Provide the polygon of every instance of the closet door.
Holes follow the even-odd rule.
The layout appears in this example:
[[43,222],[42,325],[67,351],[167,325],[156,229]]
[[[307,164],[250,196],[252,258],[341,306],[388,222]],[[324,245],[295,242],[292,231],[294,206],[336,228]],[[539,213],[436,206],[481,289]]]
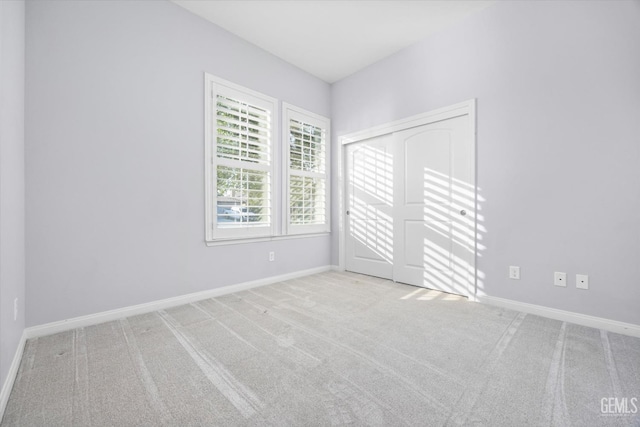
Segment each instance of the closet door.
[[345,266],[347,270],[389,279],[393,279],[393,252],[394,236],[392,210],[393,206],[393,171],[394,167],[393,148],[393,134],[388,134],[348,145],[346,149],[346,204],[347,208],[345,246]]
[[469,115],[462,115],[394,133],[394,155],[397,160],[394,169],[394,204],[393,208],[394,226],[394,258],[393,279],[400,282],[461,295],[472,295],[475,273],[475,195],[474,148],[469,133]]
[[381,277],[408,284],[471,297],[475,293],[476,213],[474,102],[467,102],[372,129],[348,136],[350,142],[344,147],[345,169],[345,215],[344,262],[346,270]]

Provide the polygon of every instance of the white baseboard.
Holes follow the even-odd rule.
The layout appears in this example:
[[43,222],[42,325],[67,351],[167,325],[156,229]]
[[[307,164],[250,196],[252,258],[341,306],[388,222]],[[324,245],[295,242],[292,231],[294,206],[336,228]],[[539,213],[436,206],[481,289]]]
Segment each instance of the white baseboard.
[[476,296],[475,301],[498,307],[510,309],[553,319],[572,323],[622,334],[636,337],[640,337],[640,325],[631,324],[593,316],[546,307],[497,297],[487,296]]
[[0,393],[0,422],[2,419],[16,378],[21,361],[25,345],[27,339],[26,335],[26,331],[23,331],[21,338],[18,344],[16,351]]
[[228,294],[310,275],[325,272],[331,270],[331,266],[325,266],[256,280],[189,294],[151,302],[69,319],[27,328],[25,334],[27,339],[39,337],[79,328],[98,324],[127,317],[151,312]]

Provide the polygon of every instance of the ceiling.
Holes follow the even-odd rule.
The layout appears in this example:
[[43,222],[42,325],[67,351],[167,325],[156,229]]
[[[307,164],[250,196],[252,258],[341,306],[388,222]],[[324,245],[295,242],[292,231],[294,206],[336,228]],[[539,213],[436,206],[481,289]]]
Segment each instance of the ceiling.
[[229,1],[173,0],[177,4],[329,83],[333,83],[438,31],[494,3],[495,1],[476,0],[414,1],[323,0],[319,1],[303,0],[233,0]]

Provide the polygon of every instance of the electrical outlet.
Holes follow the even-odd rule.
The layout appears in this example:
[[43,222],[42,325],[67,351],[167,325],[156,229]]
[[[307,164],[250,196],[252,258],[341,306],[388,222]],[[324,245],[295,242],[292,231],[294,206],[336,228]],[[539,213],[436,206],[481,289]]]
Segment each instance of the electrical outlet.
[[520,278],[520,267],[516,266],[510,266],[509,269],[509,277],[510,279],[519,280]]
[[16,298],[15,297],[13,306],[14,310],[14,321],[17,321],[18,313],[18,298]]
[[576,288],[581,289],[588,290],[589,288],[589,282],[588,275],[578,274],[576,274]]
[[565,272],[554,272],[554,284],[555,286],[566,287],[567,275]]
[[275,261],[275,253],[274,251],[270,251],[269,254],[269,261],[271,262]]

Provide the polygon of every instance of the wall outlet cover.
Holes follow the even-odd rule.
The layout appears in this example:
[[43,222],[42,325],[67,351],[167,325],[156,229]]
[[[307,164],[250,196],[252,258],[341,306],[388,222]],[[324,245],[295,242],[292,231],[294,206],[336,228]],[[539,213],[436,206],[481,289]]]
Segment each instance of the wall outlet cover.
[[567,274],[564,272],[554,272],[554,284],[555,286],[566,287],[567,278]]
[[588,290],[589,288],[589,282],[588,275],[580,274],[576,274],[576,288],[581,289]]

